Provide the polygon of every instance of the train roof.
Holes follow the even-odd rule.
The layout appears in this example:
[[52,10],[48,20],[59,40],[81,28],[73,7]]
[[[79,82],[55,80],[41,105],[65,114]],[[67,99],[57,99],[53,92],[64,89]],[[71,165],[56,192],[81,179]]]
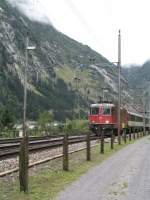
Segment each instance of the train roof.
[[143,117],[143,115],[138,113],[128,111],[127,110],[128,114],[140,117]]
[[[128,111],[128,114],[136,116],[141,117],[143,118],[143,114],[131,112]],[[150,117],[146,115],[144,118],[150,119]]]
[[99,103],[95,104],[91,104],[90,107],[97,107],[104,106],[112,107],[116,106],[112,103]]

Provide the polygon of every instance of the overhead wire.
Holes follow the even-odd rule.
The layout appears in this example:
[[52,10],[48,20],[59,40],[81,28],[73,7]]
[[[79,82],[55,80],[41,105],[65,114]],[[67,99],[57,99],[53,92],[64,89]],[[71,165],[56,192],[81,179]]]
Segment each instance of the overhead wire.
[[81,15],[81,13],[77,7],[73,2],[72,0],[65,0],[65,1],[68,5],[72,11],[73,13],[76,17],[81,23],[86,30],[87,32],[91,38],[92,39],[97,43],[99,41],[101,41],[99,39],[89,24],[83,15],[82,13]]

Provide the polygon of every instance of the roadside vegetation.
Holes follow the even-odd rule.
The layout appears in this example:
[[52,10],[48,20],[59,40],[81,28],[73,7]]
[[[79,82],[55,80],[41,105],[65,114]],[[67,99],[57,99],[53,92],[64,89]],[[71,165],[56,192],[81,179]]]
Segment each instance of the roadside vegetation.
[[[67,119],[66,122],[57,122],[51,121],[52,117],[51,113],[50,116],[46,114],[43,116],[44,115],[40,115],[44,118],[40,118],[38,121],[37,129],[36,127],[35,130],[33,130],[29,131],[30,135],[33,135],[34,133],[39,136],[42,135],[65,135],[63,134],[68,133],[70,135],[86,134],[89,130],[88,124],[88,120],[71,120]],[[48,117],[47,119],[45,118]]]
[[[66,121],[64,122],[59,122],[54,120],[54,116],[52,111],[45,111],[41,113],[40,113],[38,118],[37,121],[33,122],[30,122],[28,126],[28,135],[31,136],[39,136],[58,135],[62,135],[66,133],[66,132],[70,135],[84,134],[87,133],[88,129],[88,120],[84,119],[77,120],[79,119],[72,120],[66,119]],[[17,124],[15,124],[15,120],[11,112],[5,108],[1,109],[0,110],[0,137],[4,137],[3,138],[7,137],[11,138],[20,136],[19,135],[19,130],[23,129],[22,128],[22,124],[19,125],[19,129],[17,128]]]

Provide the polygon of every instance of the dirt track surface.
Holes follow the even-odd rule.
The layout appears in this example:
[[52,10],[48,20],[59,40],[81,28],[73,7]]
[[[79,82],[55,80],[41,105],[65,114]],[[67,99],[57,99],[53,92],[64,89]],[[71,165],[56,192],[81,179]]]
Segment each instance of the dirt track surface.
[[101,164],[91,169],[85,174],[59,194],[55,200],[150,200],[150,136],[142,139],[131,145],[129,145],[105,161]]

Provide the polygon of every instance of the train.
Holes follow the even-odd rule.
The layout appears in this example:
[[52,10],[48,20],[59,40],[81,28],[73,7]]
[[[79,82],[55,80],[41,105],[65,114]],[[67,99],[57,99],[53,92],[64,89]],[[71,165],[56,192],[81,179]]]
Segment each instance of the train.
[[[102,103],[91,104],[90,107],[90,111],[88,117],[89,125],[89,129],[96,134],[98,134],[99,128],[100,126],[104,130],[106,135],[110,135],[112,131],[112,129],[117,136],[118,129],[118,125],[117,121],[118,117],[118,111],[117,105],[111,102],[100,102]],[[144,128],[146,132],[150,130],[150,118],[140,113],[131,112],[128,110],[124,108],[121,108],[120,111],[120,130],[122,135],[124,129],[125,130],[128,132],[131,131],[131,132],[136,131],[143,131]]]

